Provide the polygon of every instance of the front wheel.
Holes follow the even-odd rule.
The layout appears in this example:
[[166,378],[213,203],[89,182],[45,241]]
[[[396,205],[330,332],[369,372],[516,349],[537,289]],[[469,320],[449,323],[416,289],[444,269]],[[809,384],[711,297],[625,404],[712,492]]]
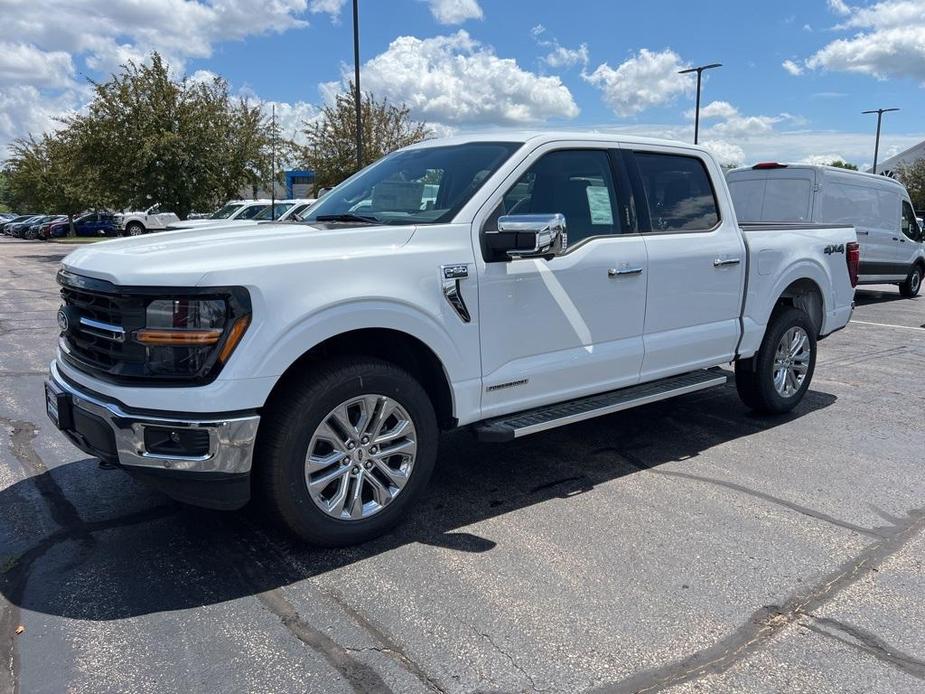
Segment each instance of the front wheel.
[[900,294],[906,298],[913,298],[918,295],[921,287],[923,273],[921,265],[914,265],[905,281],[899,285]]
[[772,317],[758,352],[752,359],[736,361],[736,386],[740,397],[747,406],[757,411],[770,414],[781,414],[792,410],[802,399],[808,389],[814,372],[817,346],[813,322],[805,312],[791,307],[776,311]]
[[127,225],[125,229],[125,235],[134,237],[135,236],[142,236],[145,230],[141,224],[136,222],[132,222]]
[[269,510],[300,538],[317,545],[340,546],[364,542],[389,530],[418,498],[428,482],[436,460],[438,432],[435,413],[426,391],[410,374],[392,364],[376,359],[342,359],[317,365],[288,385],[274,399],[262,418],[254,466]]

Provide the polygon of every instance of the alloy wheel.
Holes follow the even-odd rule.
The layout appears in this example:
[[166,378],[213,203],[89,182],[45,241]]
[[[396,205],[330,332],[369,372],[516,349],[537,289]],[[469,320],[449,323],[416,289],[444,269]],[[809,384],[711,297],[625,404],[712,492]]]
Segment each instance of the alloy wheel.
[[805,379],[809,366],[811,355],[809,338],[804,328],[800,326],[794,326],[785,331],[776,348],[773,365],[773,383],[778,394],[785,398],[789,398],[799,391]]
[[391,503],[407,484],[413,469],[417,448],[417,436],[413,420],[403,406],[392,398],[377,394],[365,394],[347,400],[330,411],[317,428],[310,439],[305,461],[305,479],[311,497],[318,508],[326,514],[339,520],[354,521],[368,518],[380,512]]

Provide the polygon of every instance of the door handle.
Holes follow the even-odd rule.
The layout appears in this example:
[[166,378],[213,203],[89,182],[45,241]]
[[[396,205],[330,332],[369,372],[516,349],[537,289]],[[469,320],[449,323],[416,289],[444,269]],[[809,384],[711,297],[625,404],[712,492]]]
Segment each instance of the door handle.
[[869,235],[869,231],[859,230],[856,231],[857,235],[861,236],[859,235],[867,236]]
[[741,258],[716,258],[713,262],[714,267],[719,267],[731,265],[736,265],[741,262]]
[[612,267],[608,269],[608,276],[612,278],[617,276],[634,275],[641,274],[643,271],[643,267],[628,267],[614,268]]

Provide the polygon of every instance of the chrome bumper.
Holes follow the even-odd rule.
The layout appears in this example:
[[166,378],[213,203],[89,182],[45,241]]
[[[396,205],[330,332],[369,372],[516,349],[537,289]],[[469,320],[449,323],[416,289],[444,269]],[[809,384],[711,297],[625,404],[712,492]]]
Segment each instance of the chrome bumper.
[[[129,468],[198,473],[245,474],[250,472],[253,450],[259,423],[259,415],[237,416],[177,417],[165,412],[154,415],[134,413],[97,395],[88,393],[66,381],[59,372],[56,362],[52,362],[46,386],[46,405],[50,419],[83,451]],[[173,430],[204,430],[208,432],[208,453],[193,456],[155,453],[146,450],[145,431],[149,427]],[[112,431],[112,440],[105,434],[105,426]],[[58,410],[61,406],[70,408],[66,413]]]

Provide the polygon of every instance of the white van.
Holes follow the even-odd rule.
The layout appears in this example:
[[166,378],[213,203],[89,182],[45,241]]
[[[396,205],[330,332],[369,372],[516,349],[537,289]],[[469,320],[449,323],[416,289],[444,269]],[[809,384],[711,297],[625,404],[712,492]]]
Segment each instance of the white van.
[[922,233],[906,189],[900,182],[887,177],[832,167],[803,164],[762,163],[751,167],[732,170],[726,174],[739,222],[809,222],[832,225],[849,224],[855,227],[861,245],[860,284],[898,284],[902,295],[909,298],[918,295],[925,272],[925,247]]

